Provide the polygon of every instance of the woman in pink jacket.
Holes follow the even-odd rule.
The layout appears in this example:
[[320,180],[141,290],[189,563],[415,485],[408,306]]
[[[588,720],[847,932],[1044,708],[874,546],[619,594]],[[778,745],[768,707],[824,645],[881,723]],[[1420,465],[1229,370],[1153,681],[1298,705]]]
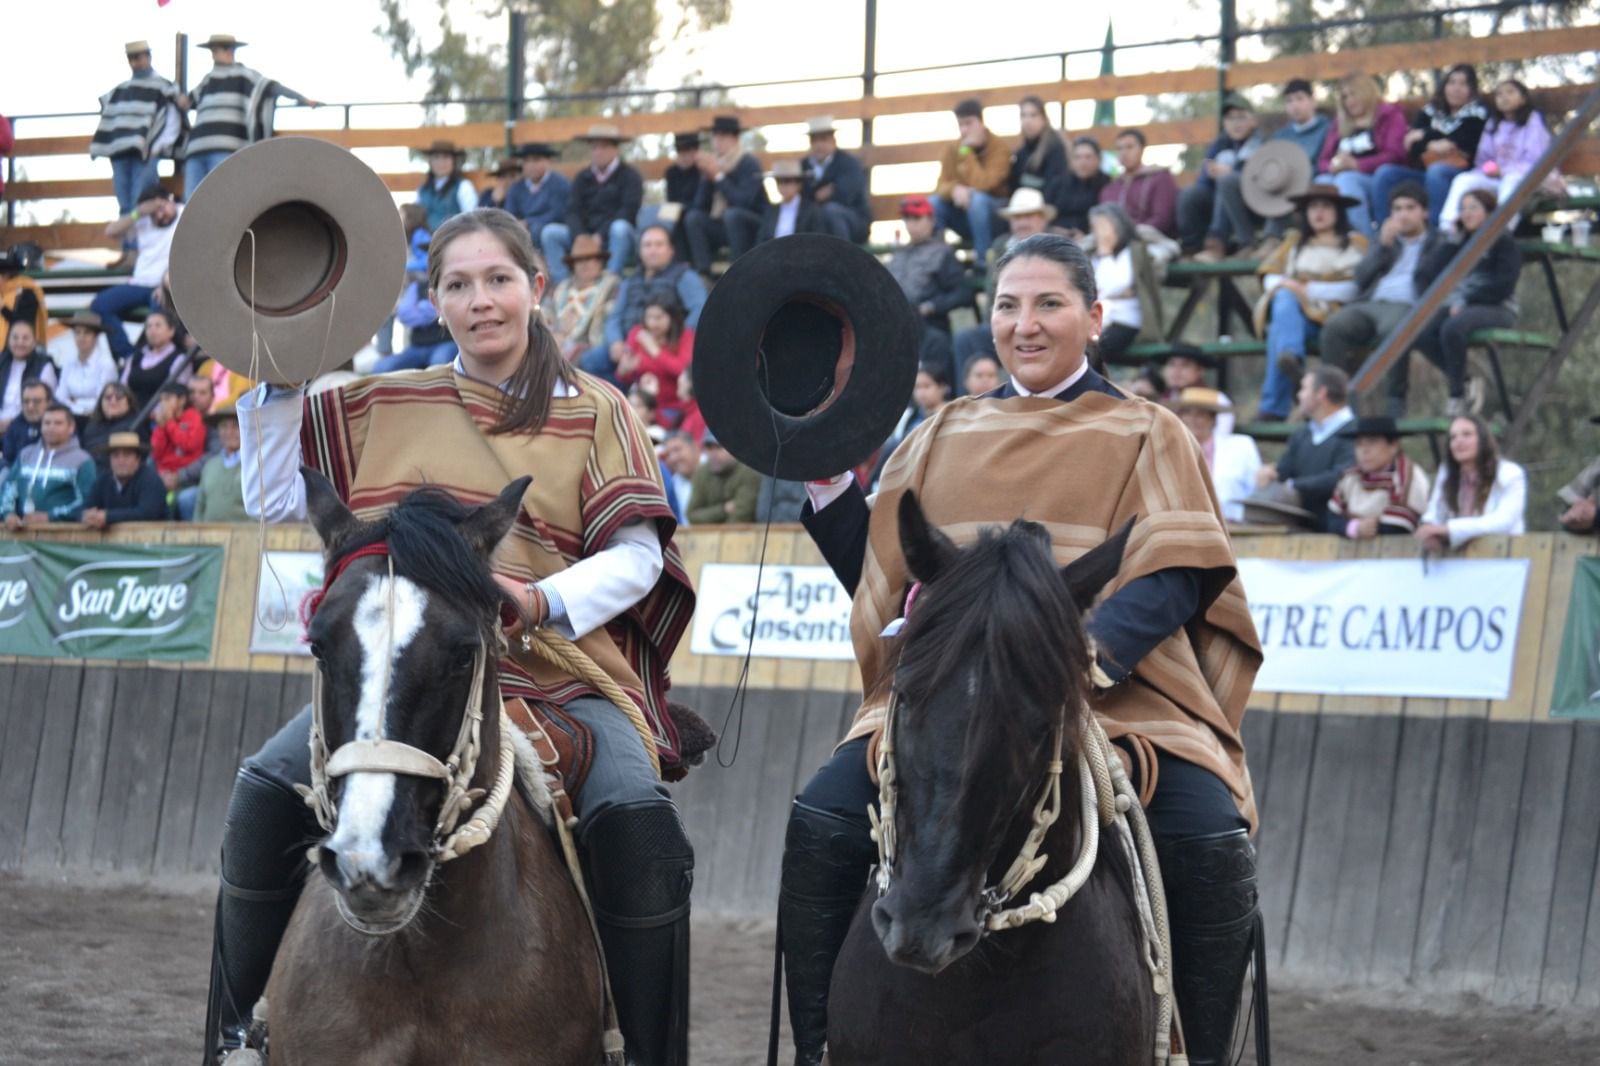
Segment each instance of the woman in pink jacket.
[[[1477,147],[1473,167],[1453,180],[1441,214],[1441,227],[1449,228],[1459,219],[1462,199],[1470,190],[1481,189],[1495,192],[1498,202],[1505,202],[1550,145],[1551,135],[1542,114],[1534,108],[1528,89],[1521,81],[1509,79],[1498,84],[1494,92],[1495,115],[1488,123]],[[1564,180],[1554,171],[1544,182],[1551,192],[1558,194],[1563,190]]]
[[1354,231],[1369,238],[1373,235],[1373,199],[1378,168],[1387,164],[1403,164],[1406,159],[1405,137],[1408,127],[1405,115],[1397,105],[1383,101],[1377,81],[1368,75],[1350,74],[1341,80],[1339,88],[1339,110],[1322,147],[1317,166],[1320,181],[1334,184],[1342,194],[1359,202],[1349,209],[1348,217]]

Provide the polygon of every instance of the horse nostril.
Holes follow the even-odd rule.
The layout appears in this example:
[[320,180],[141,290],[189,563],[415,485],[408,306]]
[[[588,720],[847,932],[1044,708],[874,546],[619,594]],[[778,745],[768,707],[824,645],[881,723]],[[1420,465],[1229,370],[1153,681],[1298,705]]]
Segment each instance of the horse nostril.
[[391,868],[391,876],[386,887],[400,889],[413,887],[424,880],[428,872],[431,860],[427,852],[422,850],[406,850],[400,855]]
[[949,957],[953,960],[964,955],[975,947],[981,936],[981,930],[977,928],[957,932],[953,938]]
[[886,951],[892,954],[897,948],[897,940],[898,932],[895,925],[895,920],[884,900],[879,900],[873,904],[870,914],[875,933]]

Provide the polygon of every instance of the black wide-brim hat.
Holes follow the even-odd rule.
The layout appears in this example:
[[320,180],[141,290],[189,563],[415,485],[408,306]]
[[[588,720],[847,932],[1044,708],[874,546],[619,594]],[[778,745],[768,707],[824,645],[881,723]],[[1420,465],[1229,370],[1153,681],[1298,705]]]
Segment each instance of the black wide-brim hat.
[[702,310],[694,343],[695,393],[708,426],[722,445],[744,465],[780,480],[816,480],[839,474],[869,456],[887,438],[906,408],[915,381],[921,322],[896,281],[875,257],[852,243],[826,235],[800,234],[765,242],[736,260],[712,290]]
[[1398,439],[1404,436],[1410,435],[1410,431],[1401,429],[1394,418],[1387,416],[1365,416],[1348,423],[1337,432],[1338,436],[1351,438],[1370,436]]

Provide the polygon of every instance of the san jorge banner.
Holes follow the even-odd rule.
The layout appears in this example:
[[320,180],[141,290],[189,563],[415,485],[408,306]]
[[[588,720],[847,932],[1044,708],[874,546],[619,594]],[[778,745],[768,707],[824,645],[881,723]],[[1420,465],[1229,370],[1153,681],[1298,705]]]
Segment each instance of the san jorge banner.
[[209,659],[224,549],[213,545],[143,545],[0,541],[0,654],[36,657],[194,661]]
[[1552,716],[1600,718],[1600,558],[1578,558],[1573,581],[1550,709]]

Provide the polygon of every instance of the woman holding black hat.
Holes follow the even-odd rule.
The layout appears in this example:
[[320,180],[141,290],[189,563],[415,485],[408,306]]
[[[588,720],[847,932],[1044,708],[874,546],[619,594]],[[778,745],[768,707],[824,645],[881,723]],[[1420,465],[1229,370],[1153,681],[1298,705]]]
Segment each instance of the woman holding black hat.
[[1308,345],[1319,336],[1322,322],[1342,304],[1353,299],[1358,292],[1354,273],[1369,245],[1366,238],[1352,229],[1347,210],[1359,204],[1330,184],[1317,184],[1290,199],[1299,210],[1298,225],[1287,233],[1282,243],[1259,267],[1263,294],[1255,309],[1256,335],[1266,337],[1266,371],[1258,420],[1281,421],[1287,420],[1304,366]]
[[[911,581],[895,527],[899,497],[913,488],[930,521],[964,544],[983,528],[1022,517],[1050,525],[1059,564],[1070,562],[1134,520],[1120,574],[1087,624],[1112,686],[1095,690],[1090,706],[1134,765],[1159,770],[1134,773],[1149,794],[1147,807],[1167,881],[1179,1005],[1192,1064],[1226,1062],[1255,920],[1254,850],[1247,837],[1257,818],[1238,725],[1261,656],[1230,544],[1198,447],[1176,417],[1160,405],[1131,398],[1094,371],[1085,354],[1104,323],[1092,265],[1076,242],[1046,233],[1018,243],[999,260],[992,322],[997,352],[1012,381],[981,397],[962,397],[941,407],[895,450],[872,505],[850,473],[807,484],[810,503],[801,519],[854,600],[851,629],[863,677],[888,676],[884,629],[907,612]],[[876,857],[866,814],[879,797],[868,770],[868,746],[885,721],[887,700],[877,691],[863,705],[846,740],[804,788],[792,808],[783,866],[780,918],[797,1063],[817,1064],[823,1055],[831,971]],[[850,402],[847,389],[816,417]],[[702,335],[716,327],[708,304]]]

